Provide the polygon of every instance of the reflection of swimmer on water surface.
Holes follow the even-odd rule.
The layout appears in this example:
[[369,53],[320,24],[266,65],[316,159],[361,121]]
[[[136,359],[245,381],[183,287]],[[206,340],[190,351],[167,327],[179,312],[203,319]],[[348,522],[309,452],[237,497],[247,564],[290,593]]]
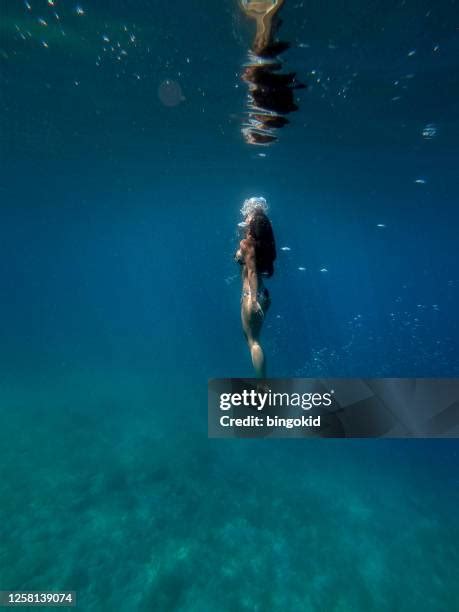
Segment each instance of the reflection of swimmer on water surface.
[[240,0],[241,7],[245,14],[256,21],[256,33],[248,61],[242,74],[242,79],[248,84],[250,101],[248,107],[248,118],[242,129],[243,135],[247,143],[258,145],[268,145],[276,140],[275,130],[284,126],[289,120],[284,116],[298,109],[293,92],[306,86],[298,81],[294,72],[283,74],[279,72],[283,66],[277,57],[289,47],[289,43],[275,40],[275,34],[280,24],[277,14],[283,4],[284,0]]
[[263,278],[271,277],[274,271],[273,264],[276,258],[276,252],[275,241],[272,226],[267,214],[268,207],[264,198],[253,197],[245,201],[241,211],[244,217],[244,223],[239,225],[244,228],[245,233],[234,258],[242,267],[241,321],[245,337],[251,354],[252,362],[258,377],[266,377],[266,368],[264,352],[260,344],[260,336],[264,318],[269,308],[271,301],[269,291],[264,285]]

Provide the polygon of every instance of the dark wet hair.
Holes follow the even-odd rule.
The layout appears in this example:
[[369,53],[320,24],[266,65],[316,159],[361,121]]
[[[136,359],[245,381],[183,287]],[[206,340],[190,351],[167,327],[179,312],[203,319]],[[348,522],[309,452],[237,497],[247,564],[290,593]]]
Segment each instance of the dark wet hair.
[[255,255],[257,272],[268,277],[272,277],[274,270],[274,262],[277,257],[274,234],[270,220],[262,210],[256,210],[250,222],[249,229],[250,234],[255,242]]

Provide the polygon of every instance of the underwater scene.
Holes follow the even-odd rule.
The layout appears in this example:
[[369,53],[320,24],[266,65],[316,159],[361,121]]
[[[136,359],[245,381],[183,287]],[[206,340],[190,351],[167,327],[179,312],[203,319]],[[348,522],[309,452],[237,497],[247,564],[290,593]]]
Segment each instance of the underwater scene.
[[458,377],[459,373],[458,169],[459,165],[459,3],[454,0],[349,0],[225,0],[218,2],[3,0],[0,9],[0,247],[0,591],[75,591],[80,611],[290,611],[294,612],[451,611],[459,609],[459,443],[455,440],[214,440],[207,435],[207,383],[210,378],[251,377],[254,369],[241,326],[241,270],[236,260],[245,200],[264,197],[277,244],[273,275],[264,282],[272,299],[260,333],[269,377]]

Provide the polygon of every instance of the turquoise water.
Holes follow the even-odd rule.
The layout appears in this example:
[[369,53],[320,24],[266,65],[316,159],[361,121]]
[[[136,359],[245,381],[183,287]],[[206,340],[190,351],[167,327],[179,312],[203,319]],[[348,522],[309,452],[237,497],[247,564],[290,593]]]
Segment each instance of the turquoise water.
[[263,333],[270,376],[458,376],[459,368],[457,241],[458,38],[456,2],[417,2],[286,3],[281,35],[293,45],[283,56],[284,70],[294,70],[309,89],[298,91],[298,108],[271,148],[247,146],[239,132],[248,101],[240,75],[253,32],[233,2],[205,7],[196,1],[166,7],[144,1],[84,4],[80,15],[72,3],[5,2],[0,28],[1,181],[0,268],[0,589],[76,590],[80,610],[423,611],[457,609],[459,449],[456,441],[207,440],[207,379],[253,374],[240,328],[238,271],[232,261],[243,198],[260,194],[267,198],[280,253],[269,286],[273,300]]
[[[158,396],[156,385],[149,387],[138,376],[126,376],[114,386],[112,374],[102,382],[102,374],[91,373],[59,381],[52,391],[15,392],[2,411],[2,586],[26,589],[77,589],[81,610],[131,609],[136,610],[454,610],[457,606],[457,507],[458,499],[457,446],[454,442],[324,441],[208,441],[204,431],[191,431],[201,418],[202,403],[184,400],[180,412],[171,404],[170,395]],[[180,415],[180,431],[170,434],[171,409],[177,429]]]

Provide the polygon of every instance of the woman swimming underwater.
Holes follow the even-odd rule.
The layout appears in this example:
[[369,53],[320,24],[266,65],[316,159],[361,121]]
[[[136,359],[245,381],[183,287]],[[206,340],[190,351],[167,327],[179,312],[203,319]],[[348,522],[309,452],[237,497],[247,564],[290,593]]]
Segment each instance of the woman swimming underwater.
[[242,265],[242,283],[241,314],[242,326],[250,351],[253,365],[257,376],[262,378],[266,377],[266,369],[264,353],[260,343],[260,337],[263,321],[271,302],[268,290],[263,283],[263,277],[271,277],[274,271],[273,264],[276,258],[275,240],[271,223],[267,215],[268,207],[265,198],[253,197],[246,200],[241,210],[244,220],[239,226],[243,228],[245,234],[235,255],[235,260]]

